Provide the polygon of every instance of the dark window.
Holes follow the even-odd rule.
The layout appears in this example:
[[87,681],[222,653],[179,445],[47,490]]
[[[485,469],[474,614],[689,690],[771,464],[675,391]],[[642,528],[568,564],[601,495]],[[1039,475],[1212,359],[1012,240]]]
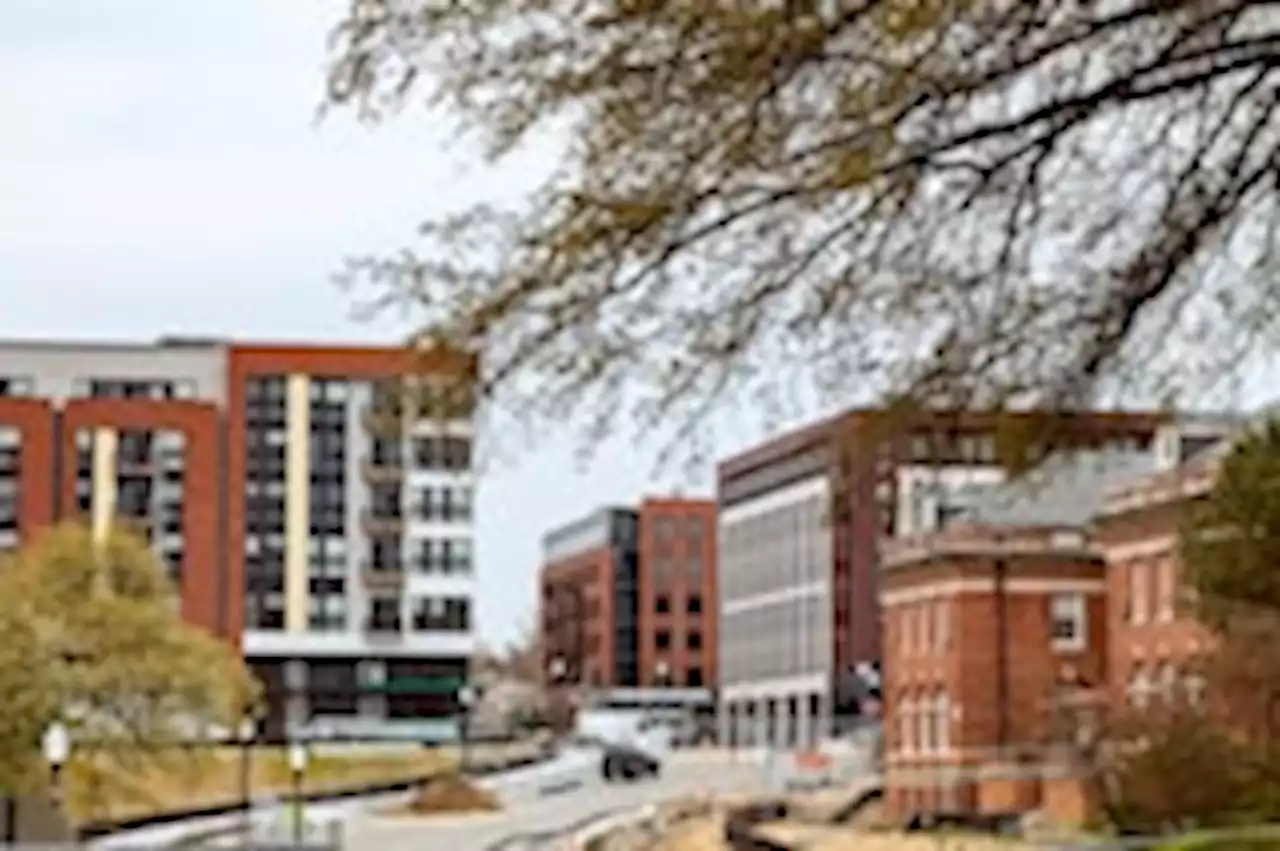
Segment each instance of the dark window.
[[658,595],[655,600],[655,611],[658,613],[667,613],[671,611],[670,598],[665,595]]
[[698,631],[690,631],[687,636],[687,647],[691,650],[700,650],[702,646],[702,634]]
[[702,603],[700,595],[694,594],[689,597],[687,603],[687,612],[690,614],[699,614],[702,610]]
[[370,601],[369,615],[366,624],[368,628],[393,631],[399,631],[401,627],[400,610],[400,600],[393,598],[375,598]]
[[413,628],[417,631],[467,632],[470,627],[470,601],[465,598],[430,598],[420,598],[414,602]]
[[655,646],[659,649],[666,649],[670,647],[671,641],[671,633],[667,630],[658,630],[655,635]]
[[417,468],[427,470],[439,470],[460,471],[469,469],[471,458],[471,443],[469,439],[457,437],[428,437],[415,439],[413,444],[414,464]]
[[686,685],[690,687],[699,687],[703,686],[703,673],[701,667],[693,667],[687,670],[686,679]]
[[29,377],[2,377],[0,381],[0,397],[27,397],[33,395],[34,381]]

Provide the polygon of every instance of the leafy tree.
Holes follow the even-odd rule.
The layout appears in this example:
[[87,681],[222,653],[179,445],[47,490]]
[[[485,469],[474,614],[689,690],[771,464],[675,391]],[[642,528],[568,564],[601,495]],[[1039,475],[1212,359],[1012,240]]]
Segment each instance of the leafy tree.
[[1280,421],[1273,420],[1241,437],[1222,461],[1210,494],[1190,504],[1181,542],[1185,579],[1196,592],[1199,614],[1217,627],[1225,627],[1233,618],[1280,616],[1280,577],[1275,569],[1276,557],[1280,550]]
[[485,392],[563,423],[566,410],[586,410],[592,431],[628,417],[642,428],[671,420],[692,424],[714,402],[768,376],[764,390],[790,391],[789,365],[830,392],[909,391],[918,398],[983,405],[1080,403],[1143,373],[1147,392],[1171,393],[1213,379],[1275,333],[1273,255],[1280,170],[1280,19],[1274,2],[1227,0],[1080,2],[1076,0],[780,0],[770,3],[710,3],[685,0],[485,0],[353,0],[336,33],[325,104],[377,121],[419,98],[454,109],[499,161],[546,132],[566,140],[559,166],[540,190],[510,207],[481,206],[425,224],[420,241],[393,255],[353,258],[344,276],[351,285],[371,286],[370,306],[405,301],[419,310],[427,331],[482,348]]
[[189,740],[212,726],[228,729],[257,698],[257,687],[232,647],[179,619],[174,608],[174,594],[161,565],[143,540],[117,530],[98,543],[86,527],[69,524],[55,527],[0,563],[0,698],[0,792],[23,792],[39,786],[43,773],[39,771],[41,734],[57,717],[69,724],[78,756],[126,770],[173,753],[167,746]]

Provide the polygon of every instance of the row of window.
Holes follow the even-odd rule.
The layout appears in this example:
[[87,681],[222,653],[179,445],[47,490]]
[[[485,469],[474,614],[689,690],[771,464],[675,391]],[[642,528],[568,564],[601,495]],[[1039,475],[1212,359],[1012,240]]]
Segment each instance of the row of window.
[[1127,687],[1128,699],[1134,707],[1144,707],[1150,704],[1153,700],[1172,701],[1181,696],[1194,705],[1202,704],[1206,688],[1206,679],[1202,674],[1185,672],[1169,662],[1161,665],[1151,665],[1139,667],[1133,672]]
[[[951,612],[952,600],[946,599],[897,606],[889,620],[890,640],[896,645],[903,656],[938,654],[945,652],[951,645]],[[1051,594],[1048,601],[1050,642],[1053,649],[1066,652],[1080,651],[1087,644],[1088,626],[1088,607],[1086,595],[1078,591]]]
[[[71,396],[77,398],[107,398],[173,400],[195,399],[198,395],[196,382],[192,380],[153,380],[75,378],[72,383]],[[30,376],[0,376],[0,397],[33,397],[37,390],[34,378]]]
[[[673,644],[672,630],[660,629],[655,631],[654,639],[655,647],[659,650],[671,649]],[[702,649],[702,634],[700,630],[690,630],[685,637],[685,645],[687,650],[696,651]]]
[[[400,598],[373,598],[362,613],[353,612],[345,595],[309,595],[308,602],[308,628],[316,632],[345,632],[351,629],[375,629],[400,632],[405,628]],[[416,597],[409,601],[408,626],[413,632],[468,632],[471,627],[471,602],[465,597]],[[245,605],[245,628],[273,631],[285,629],[285,597],[280,591],[246,596]]]
[[[655,612],[662,614],[672,613],[673,609],[671,597],[666,594],[660,594],[655,597],[654,608]],[[702,611],[702,599],[700,594],[693,594],[688,597],[685,602],[685,610],[687,614],[700,614]]]
[[1168,623],[1175,619],[1180,594],[1177,567],[1172,557],[1137,560],[1127,565],[1121,575],[1126,590],[1127,608],[1125,620],[1132,625],[1139,626],[1149,622]]
[[895,751],[905,755],[945,755],[951,750],[951,726],[954,714],[949,697],[945,694],[938,694],[930,697],[902,700],[893,713],[898,732]]

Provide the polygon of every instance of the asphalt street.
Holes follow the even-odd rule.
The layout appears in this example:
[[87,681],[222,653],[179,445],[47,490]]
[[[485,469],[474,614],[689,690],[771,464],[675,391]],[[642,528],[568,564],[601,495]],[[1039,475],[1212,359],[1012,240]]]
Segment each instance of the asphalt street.
[[[417,851],[424,847],[518,851],[542,847],[549,835],[586,826],[597,819],[692,794],[747,792],[766,789],[769,777],[760,761],[731,757],[722,753],[689,753],[670,756],[660,779],[624,784],[604,784],[593,771],[581,773],[582,784],[571,790],[544,796],[525,788],[511,789],[502,812],[477,816],[427,818],[389,815],[373,809],[351,814],[345,823],[344,838],[349,848],[376,848],[380,851]],[[548,768],[545,780],[554,769]]]

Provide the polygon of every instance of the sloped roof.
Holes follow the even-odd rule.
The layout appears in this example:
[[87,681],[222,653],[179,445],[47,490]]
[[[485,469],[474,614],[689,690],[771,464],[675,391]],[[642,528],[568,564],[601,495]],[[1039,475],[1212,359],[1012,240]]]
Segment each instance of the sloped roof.
[[962,522],[1003,526],[1077,526],[1086,524],[1100,508],[1107,490],[1120,484],[1140,479],[1154,471],[1154,458],[1152,452],[1133,449],[1110,449],[1063,452],[1049,457],[1034,469],[1011,481],[999,484],[967,487],[958,493],[956,500],[961,510],[957,518]]

